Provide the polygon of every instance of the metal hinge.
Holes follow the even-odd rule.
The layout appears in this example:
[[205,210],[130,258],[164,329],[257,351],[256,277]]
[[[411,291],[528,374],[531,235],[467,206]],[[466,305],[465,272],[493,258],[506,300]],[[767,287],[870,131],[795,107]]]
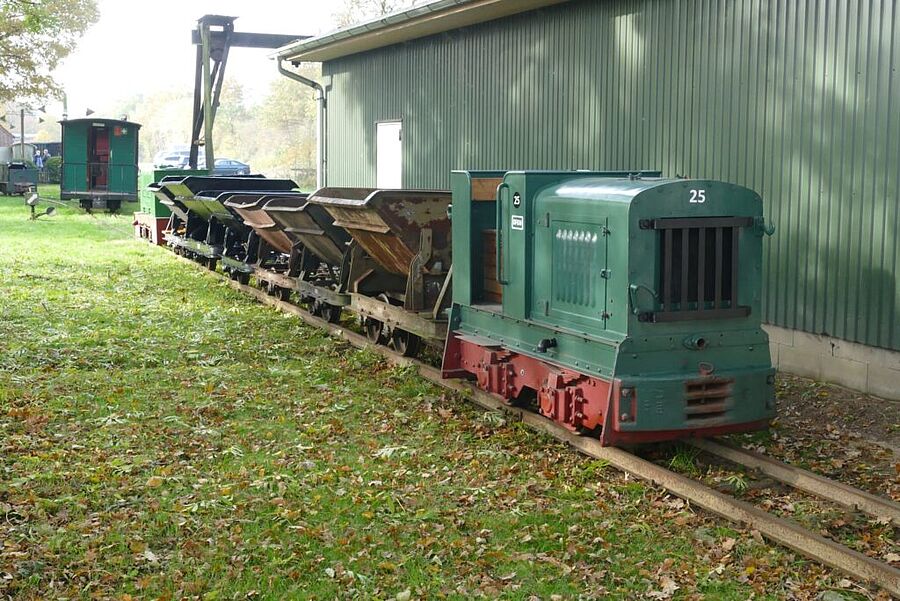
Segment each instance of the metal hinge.
[[611,275],[611,270],[607,269],[601,269],[600,272],[600,277],[604,279],[610,279],[612,274]]
[[543,310],[543,314],[546,316],[550,315],[549,314],[549,301],[547,300],[540,301]]
[[602,226],[601,229],[601,235],[605,236],[609,236],[611,232],[609,228],[606,226]]
[[606,311],[603,311],[601,314],[601,319],[605,321],[611,318],[612,314]]

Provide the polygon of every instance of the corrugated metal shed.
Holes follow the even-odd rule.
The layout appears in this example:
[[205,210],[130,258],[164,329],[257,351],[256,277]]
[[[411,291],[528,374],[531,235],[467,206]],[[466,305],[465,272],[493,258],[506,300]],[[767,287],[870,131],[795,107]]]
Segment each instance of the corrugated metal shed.
[[330,185],[374,185],[374,122],[402,118],[404,125],[404,187],[447,188],[450,169],[526,168],[661,169],[667,174],[717,178],[759,190],[779,231],[766,245],[764,318],[772,324],[900,350],[900,289],[898,281],[900,210],[900,6],[893,0],[610,0],[573,2],[325,62],[323,69],[328,87],[328,172]]

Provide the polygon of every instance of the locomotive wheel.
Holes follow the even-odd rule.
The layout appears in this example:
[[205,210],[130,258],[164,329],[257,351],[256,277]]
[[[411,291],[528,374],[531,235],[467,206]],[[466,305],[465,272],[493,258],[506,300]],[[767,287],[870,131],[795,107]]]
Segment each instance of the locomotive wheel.
[[250,280],[250,275],[246,273],[237,272],[236,277],[236,281],[243,285],[248,285]]
[[209,258],[204,262],[206,263],[206,267],[211,271],[215,271],[216,269],[217,259],[215,258]]
[[381,344],[385,341],[385,337],[383,333],[384,329],[384,324],[380,321],[370,317],[365,318],[364,326],[367,339],[374,344]]
[[414,357],[418,355],[421,347],[421,337],[401,329],[397,328],[391,332],[391,341],[395,350],[405,357]]
[[291,289],[277,286],[275,288],[275,295],[279,300],[283,301],[287,301],[290,299]]

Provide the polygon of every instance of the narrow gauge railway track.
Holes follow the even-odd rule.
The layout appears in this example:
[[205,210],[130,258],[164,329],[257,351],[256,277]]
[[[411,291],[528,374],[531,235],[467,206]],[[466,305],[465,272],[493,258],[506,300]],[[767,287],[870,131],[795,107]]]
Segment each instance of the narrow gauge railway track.
[[[896,597],[900,597],[900,570],[811,531],[792,521],[772,514],[749,503],[737,499],[619,448],[602,446],[598,440],[574,434],[556,423],[538,414],[519,407],[509,406],[465,380],[445,380],[438,369],[417,360],[404,357],[384,346],[374,345],[363,336],[314,316],[296,304],[273,297],[258,289],[239,283],[216,271],[208,272],[224,280],[233,288],[254,297],[260,302],[297,317],[309,324],[321,328],[359,348],[367,348],[380,354],[394,364],[416,367],[420,375],[431,382],[460,393],[468,400],[488,410],[501,411],[538,431],[544,432],[590,457],[606,461],[611,465],[635,477],[652,483],[696,506],[744,527],[755,529],[764,536],[808,558],[833,568],[859,580],[878,586]],[[890,518],[894,525],[898,524],[900,506],[893,502],[764,456],[713,441],[694,441],[694,445],[703,450],[742,465],[756,469],[800,490],[877,517]],[[200,268],[204,266],[179,256],[182,261]]]
[[881,520],[889,520],[895,527],[900,526],[900,505],[890,500],[855,488],[761,454],[718,441],[704,439],[689,442],[695,447],[703,451],[747,468],[758,470],[770,477],[796,489],[830,501],[850,510],[856,510]]

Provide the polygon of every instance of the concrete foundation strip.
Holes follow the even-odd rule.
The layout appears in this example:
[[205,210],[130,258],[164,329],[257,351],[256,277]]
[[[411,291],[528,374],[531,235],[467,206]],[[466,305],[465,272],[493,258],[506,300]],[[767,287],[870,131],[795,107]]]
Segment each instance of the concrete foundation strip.
[[[691,503],[739,525],[759,531],[762,535],[809,558],[838,570],[850,576],[878,586],[895,596],[900,598],[900,570],[805,529],[797,523],[771,514],[748,503],[736,499],[618,448],[602,447],[596,439],[575,435],[561,426],[535,413],[508,406],[464,380],[442,380],[439,370],[417,361],[396,355],[388,348],[371,344],[365,337],[315,317],[294,304],[278,300],[257,289],[227,279],[224,275],[213,272],[235,289],[246,293],[261,302],[298,317],[311,325],[324,329],[358,347],[374,350],[395,364],[416,366],[423,377],[437,384],[458,391],[483,408],[502,411],[519,419],[534,429],[543,432],[591,457],[606,461],[611,465],[636,477],[650,482]],[[198,267],[202,267],[186,259],[181,259]],[[850,488],[857,494],[863,492]]]

